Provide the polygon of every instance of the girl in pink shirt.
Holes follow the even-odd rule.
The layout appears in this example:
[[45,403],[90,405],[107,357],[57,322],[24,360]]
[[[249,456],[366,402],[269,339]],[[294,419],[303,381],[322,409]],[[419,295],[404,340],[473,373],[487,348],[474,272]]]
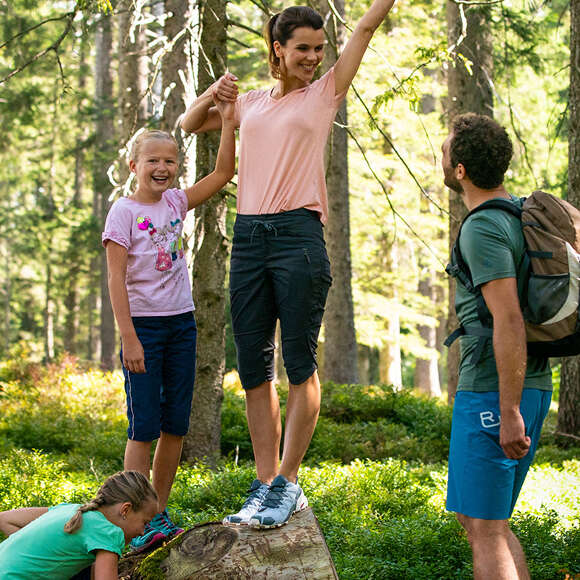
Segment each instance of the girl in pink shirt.
[[[240,144],[237,209],[230,270],[231,313],[238,357],[238,370],[246,394],[247,418],[255,456],[257,476],[240,511],[225,518],[224,523],[266,528],[284,525],[293,513],[308,504],[297,481],[298,469],[309,444],[317,421],[320,403],[320,386],[317,373],[316,346],[331,277],[322,228],[327,218],[327,201],[324,174],[324,149],[335,115],[355,75],[372,36],[392,7],[394,0],[375,0],[358,24],[334,67],[319,79],[313,82],[315,71],[322,60],[325,37],[322,17],[311,8],[303,6],[290,7],[272,17],[267,26],[270,73],[279,82],[269,90],[249,92],[238,97],[235,75],[227,72],[193,103],[183,118],[182,128],[195,133],[219,129],[222,124],[213,100],[235,102],[235,121],[239,128]],[[282,462],[279,457],[281,434],[280,408],[274,383],[273,354],[276,319],[280,321],[284,363],[290,381]]]
[[121,353],[127,398],[128,436],[124,460],[124,469],[139,471],[148,477],[150,472],[150,451],[153,440],[159,439],[155,450],[152,475],[153,485],[159,497],[159,511],[147,526],[143,534],[131,541],[134,550],[143,550],[164,539],[183,531],[170,521],[166,508],[167,502],[181,454],[183,438],[188,431],[195,372],[196,328],[191,290],[181,237],[186,213],[219,191],[234,175],[235,160],[234,107],[232,102],[218,101],[217,105],[222,123],[221,141],[214,171],[194,185],[183,190],[170,189],[178,170],[178,151],[176,142],[169,134],[159,131],[147,131],[138,136],[131,152],[130,169],[136,174],[137,188],[131,196],[117,200],[110,209],[102,237],[106,249],[110,298],[122,341]]

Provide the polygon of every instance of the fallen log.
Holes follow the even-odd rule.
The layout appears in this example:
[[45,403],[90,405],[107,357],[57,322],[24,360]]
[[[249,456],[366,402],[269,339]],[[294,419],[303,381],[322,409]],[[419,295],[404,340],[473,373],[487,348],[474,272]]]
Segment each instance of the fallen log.
[[127,556],[120,561],[120,577],[124,580],[147,580],[162,578],[169,580],[277,580],[281,579],[336,580],[338,576],[322,533],[311,507],[293,516],[288,524],[282,527],[268,530],[258,530],[243,526],[227,526],[217,522],[204,523],[193,527],[160,548],[145,556]]

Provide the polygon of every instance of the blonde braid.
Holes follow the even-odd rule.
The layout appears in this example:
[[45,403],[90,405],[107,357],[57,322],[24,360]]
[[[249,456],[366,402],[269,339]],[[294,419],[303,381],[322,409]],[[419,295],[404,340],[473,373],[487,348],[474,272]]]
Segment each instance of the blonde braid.
[[82,526],[83,521],[82,518],[82,514],[88,511],[95,511],[105,503],[102,497],[97,496],[97,497],[86,503],[80,506],[70,520],[65,524],[64,529],[65,533],[72,534],[79,530]]
[[65,524],[64,529],[65,533],[73,534],[82,527],[82,514],[89,511],[95,511],[102,507],[127,502],[131,504],[133,510],[138,511],[148,501],[158,501],[157,494],[146,477],[137,471],[122,471],[111,476],[106,480],[98,491],[96,497],[90,501],[80,506],[70,520]]

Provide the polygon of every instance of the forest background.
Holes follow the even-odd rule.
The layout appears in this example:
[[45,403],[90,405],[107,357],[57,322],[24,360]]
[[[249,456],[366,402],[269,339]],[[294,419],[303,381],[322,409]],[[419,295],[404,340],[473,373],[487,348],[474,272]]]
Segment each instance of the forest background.
[[[389,456],[421,463],[420,478],[444,458],[449,414],[442,397],[452,402],[456,381],[457,351],[443,349],[442,340],[453,327],[453,289],[443,271],[464,207],[442,184],[440,148],[454,114],[471,110],[491,115],[508,128],[516,150],[505,184],[510,192],[523,196],[540,187],[580,205],[580,141],[577,137],[580,68],[577,64],[579,0],[504,2],[399,2],[376,34],[334,127],[327,158],[330,219],[325,232],[334,275],[319,351],[321,372],[331,402],[317,432],[324,442],[311,452],[309,461],[376,460],[374,478]],[[267,17],[290,3],[261,0],[86,0],[80,1],[0,0],[0,124],[4,141],[0,153],[0,260],[2,264],[0,359],[4,360],[0,382],[2,456],[26,469],[50,459],[26,455],[26,462],[13,460],[19,448],[75,455],[71,433],[87,413],[66,400],[80,375],[97,389],[113,380],[121,390],[119,372],[98,374],[118,368],[118,341],[109,300],[100,234],[109,205],[132,187],[125,156],[134,134],[145,126],[174,132],[183,150],[181,181],[189,183],[213,169],[218,135],[191,137],[179,131],[179,118],[188,103],[228,68],[239,78],[241,91],[271,86],[261,31]],[[239,461],[251,458],[238,389],[228,373],[236,364],[227,305],[227,260],[235,209],[234,182],[188,219],[188,250],[199,331],[198,369],[190,430],[183,457],[223,467],[224,456],[235,463],[223,473],[237,481]],[[577,442],[580,435],[580,363],[578,358],[553,361],[556,390],[548,444],[560,445],[545,455],[551,468],[566,474],[567,485],[578,486]],[[327,68],[369,2],[309,0],[324,16],[328,42],[323,70]],[[578,500],[562,513],[539,518],[552,535],[573,546],[578,545]],[[81,454],[99,476],[119,464],[86,450]],[[122,415],[99,412],[122,442]],[[52,443],[44,430],[51,421],[61,430],[62,445]],[[415,409],[406,419],[389,415],[383,406]],[[566,572],[580,573],[577,558],[558,562]],[[91,472],[78,457],[67,468]],[[353,441],[341,450],[330,445],[333,439]],[[419,425],[421,413],[433,420],[429,428]],[[343,390],[342,384],[383,385]],[[408,393],[412,388],[435,400],[431,402]],[[282,364],[277,365],[280,386],[285,384]],[[72,422],[64,425],[55,419],[62,414]],[[425,442],[438,437],[437,450]],[[204,476],[216,486],[216,474]],[[34,503],[48,498],[33,494]],[[116,449],[107,439],[99,444]]]

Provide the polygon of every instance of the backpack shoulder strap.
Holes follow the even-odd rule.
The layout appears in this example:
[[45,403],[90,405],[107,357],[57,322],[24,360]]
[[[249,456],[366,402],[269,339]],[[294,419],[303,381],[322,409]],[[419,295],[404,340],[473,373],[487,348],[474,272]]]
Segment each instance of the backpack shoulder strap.
[[499,209],[507,212],[521,220],[523,210],[508,199],[491,199],[473,208],[462,221],[458,234],[452,249],[451,261],[445,269],[448,274],[459,279],[465,288],[471,293],[477,295],[477,309],[478,317],[484,328],[460,326],[448,337],[444,344],[449,347],[458,337],[465,335],[474,335],[479,337],[477,348],[472,355],[470,360],[471,364],[477,364],[482,354],[486,342],[491,339],[493,332],[491,328],[492,324],[491,316],[479,288],[474,286],[471,272],[461,253],[459,241],[463,226],[469,217],[481,211],[488,209]]
[[522,215],[522,209],[507,199],[492,199],[482,203],[471,210],[463,220],[460,226],[458,234],[452,249],[451,261],[446,268],[446,273],[459,279],[469,292],[474,293],[476,292],[473,282],[470,270],[462,255],[459,242],[462,229],[468,218],[481,211],[488,209],[499,209],[509,213],[520,219]]

